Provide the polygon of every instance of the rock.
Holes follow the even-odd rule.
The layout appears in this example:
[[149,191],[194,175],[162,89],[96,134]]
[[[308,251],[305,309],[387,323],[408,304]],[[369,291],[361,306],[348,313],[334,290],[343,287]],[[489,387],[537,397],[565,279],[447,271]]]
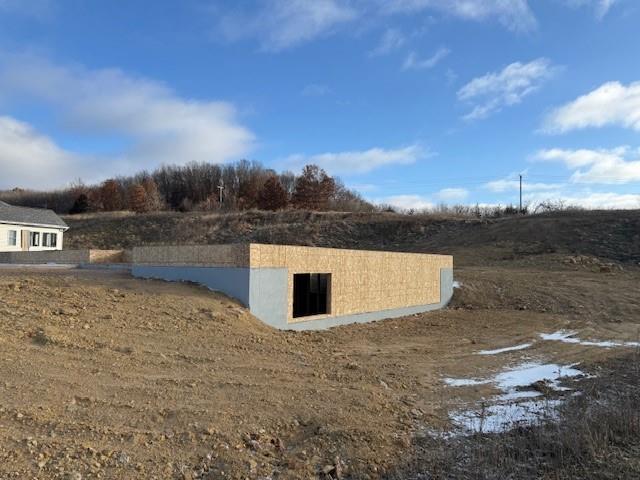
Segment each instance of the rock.
[[333,465],[326,465],[322,468],[322,472],[326,475],[330,474],[331,473],[335,470],[335,466]]
[[78,472],[74,472],[76,471],[68,473],[64,476],[65,480],[82,480],[82,475]]
[[411,409],[410,414],[415,418],[420,418],[424,415],[422,411],[418,409],[414,408],[415,409]]
[[543,394],[544,395],[548,395],[554,392],[553,388],[548,381],[543,380],[539,380],[529,385],[529,388],[539,392]]
[[116,457],[116,463],[119,465],[125,465],[129,463],[130,461],[130,457],[124,452],[119,452]]
[[252,449],[252,450],[257,451],[261,450],[261,444],[256,440],[252,440],[254,439],[247,441],[247,446]]

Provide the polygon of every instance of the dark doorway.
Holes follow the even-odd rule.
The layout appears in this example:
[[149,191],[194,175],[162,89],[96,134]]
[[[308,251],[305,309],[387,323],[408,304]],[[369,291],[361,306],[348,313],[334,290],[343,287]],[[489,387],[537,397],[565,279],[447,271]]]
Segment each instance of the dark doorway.
[[330,274],[294,274],[293,313],[293,318],[325,314],[329,313]]

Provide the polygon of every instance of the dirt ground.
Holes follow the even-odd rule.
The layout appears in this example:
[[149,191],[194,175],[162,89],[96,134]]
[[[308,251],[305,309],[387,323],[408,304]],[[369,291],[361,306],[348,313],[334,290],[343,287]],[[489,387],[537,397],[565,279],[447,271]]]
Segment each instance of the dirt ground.
[[448,412],[455,407],[492,393],[490,385],[454,389],[445,385],[442,378],[484,376],[522,358],[522,352],[485,356],[475,354],[480,350],[534,342],[525,356],[563,363],[579,362],[586,367],[620,354],[620,350],[538,341],[540,334],[564,329],[579,330],[581,338],[633,341],[640,338],[640,268],[628,264],[621,268],[593,258],[551,254],[532,256],[491,267],[457,267],[455,277],[462,285],[448,309],[394,320],[342,327],[320,332],[281,332],[263,325],[232,300],[193,285],[132,279],[124,273],[81,270],[0,269],[0,478],[237,479],[378,478],[411,453],[412,438],[418,431],[449,428]]

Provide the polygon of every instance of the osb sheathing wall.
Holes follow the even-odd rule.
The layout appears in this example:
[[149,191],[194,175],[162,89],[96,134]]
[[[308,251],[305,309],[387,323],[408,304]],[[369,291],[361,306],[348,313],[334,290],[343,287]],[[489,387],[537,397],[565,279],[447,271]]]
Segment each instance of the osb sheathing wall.
[[89,250],[89,263],[94,264],[107,264],[128,263],[130,260],[130,255],[124,250]]
[[249,268],[249,244],[230,244],[228,245],[171,246],[134,247],[132,254],[134,264],[173,265],[187,265],[233,267]]
[[293,319],[293,273],[331,273],[330,301],[331,309],[329,316],[339,316],[440,303],[440,268],[453,268],[453,256],[351,250],[252,244],[250,248],[250,264],[252,268],[288,268],[288,322],[306,321],[311,318]]

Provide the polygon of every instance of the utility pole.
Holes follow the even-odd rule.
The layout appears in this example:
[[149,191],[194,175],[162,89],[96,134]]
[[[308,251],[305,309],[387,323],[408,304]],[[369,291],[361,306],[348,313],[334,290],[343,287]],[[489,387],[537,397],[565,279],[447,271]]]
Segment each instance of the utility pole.
[[519,213],[521,214],[523,213],[522,200],[522,174],[520,174],[519,177],[519,194],[520,192],[519,199],[520,197],[519,204]]
[[217,188],[219,189],[219,203],[222,204],[223,202],[223,197],[224,183],[222,179],[221,178],[220,184]]

